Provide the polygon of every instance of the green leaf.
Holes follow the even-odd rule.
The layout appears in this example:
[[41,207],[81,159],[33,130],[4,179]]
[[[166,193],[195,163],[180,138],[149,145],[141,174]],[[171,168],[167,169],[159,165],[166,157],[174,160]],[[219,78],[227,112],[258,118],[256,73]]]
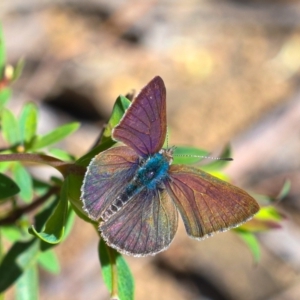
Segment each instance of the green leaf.
[[20,189],[20,194],[21,200],[22,198],[24,202],[29,203],[32,201],[33,195],[33,187],[32,178],[29,172],[19,163],[15,163],[12,170],[13,172],[14,178],[16,182]]
[[35,137],[37,126],[37,118],[38,114],[36,105],[32,103],[27,103],[23,108],[19,120],[19,126],[21,142],[22,141],[26,143],[24,144],[28,144]]
[[102,273],[103,279],[111,294],[111,298],[115,298],[119,297],[120,300],[129,300],[134,299],[134,282],[132,274],[126,262],[122,256],[118,252],[111,248],[107,246],[101,238],[99,245],[99,256],[102,268]]
[[48,150],[48,152],[54,157],[67,162],[71,162],[75,161],[75,160],[74,156],[71,155],[67,152],[63,150],[56,148],[53,148]]
[[72,187],[69,191],[68,197],[72,207],[75,212],[79,217],[87,222],[92,223],[94,224],[95,222],[88,218],[87,214],[82,210],[83,205],[82,201],[80,199],[81,194],[81,190],[80,190],[83,180],[83,175],[73,174],[68,175],[69,185],[70,186]]
[[38,274],[37,265],[35,261],[34,263],[25,270],[21,277],[17,280],[16,287],[16,300],[38,300],[39,296],[38,279]]
[[255,235],[249,232],[243,231],[236,229],[234,230],[247,245],[252,253],[253,257],[255,262],[259,262],[261,255],[260,250],[260,246],[258,241]]
[[55,253],[53,250],[49,250],[47,251],[41,252],[38,258],[38,262],[41,267],[47,271],[54,274],[58,274],[60,271],[60,267],[59,262]]
[[[11,166],[11,162],[1,162],[0,165],[0,172],[5,173],[3,172],[7,171],[7,169]],[[2,154],[1,152],[0,156]]]
[[0,173],[0,200],[13,196],[20,192],[20,190],[18,186],[15,182],[5,175]]
[[2,88],[4,89],[0,89],[0,112],[2,108],[6,105],[8,101],[11,97],[11,89],[9,88]]
[[278,201],[280,201],[286,197],[289,193],[291,188],[291,184],[290,180],[286,180],[283,185],[283,186],[280,191],[278,195],[277,195],[275,200]]
[[4,138],[10,145],[14,145],[20,142],[20,134],[17,120],[13,114],[12,113],[12,112],[5,108],[2,111],[2,133]]
[[55,197],[52,201],[50,201],[48,199],[47,203],[40,212],[35,215],[34,220],[35,229],[38,231],[42,231],[46,223],[49,218],[53,213],[57,206],[59,202],[59,198],[56,194]]
[[173,164],[194,164],[202,160],[203,158],[203,156],[207,156],[209,153],[205,150],[192,147],[176,147],[173,153]]
[[25,62],[23,58],[22,58],[18,60],[17,64],[14,69],[12,80],[15,81],[20,77],[22,72],[24,68]]
[[3,259],[0,265],[0,293],[3,292],[19,278],[27,268],[28,268],[36,261],[39,251],[39,242],[35,237],[31,240],[26,242],[18,242],[13,245],[6,254]]
[[54,130],[51,132],[41,137],[34,142],[32,146],[32,150],[43,148],[52,144],[54,144],[58,142],[78,129],[80,124],[76,122],[72,123],[70,123],[59,127]]
[[[5,65],[6,61],[6,54],[5,49],[4,36],[2,26],[0,23],[0,73],[4,72],[3,71],[3,69]],[[1,78],[2,74],[1,74],[0,79],[3,79]]]
[[14,225],[12,226],[3,226],[1,229],[1,231],[4,237],[9,241],[13,243],[14,243],[20,240],[21,236],[21,232],[20,232],[19,228]]
[[208,173],[215,177],[216,177],[224,181],[229,182],[230,182],[230,177],[222,172],[218,171],[209,171]]
[[126,110],[127,110],[131,103],[131,101],[125,97],[121,95],[117,98],[113,108],[112,113],[109,120],[107,125],[103,133],[102,142],[106,141],[107,139],[111,137],[112,130],[120,121]]
[[[201,169],[207,172],[219,171],[219,170],[224,168],[230,162],[227,160],[214,160],[208,164],[201,166]],[[223,158],[230,158],[231,154],[231,149],[230,145],[227,145],[223,150],[220,156],[218,157]]]
[[68,209],[68,180],[66,179],[61,188],[59,203],[53,213],[49,218],[46,223],[44,231],[38,232],[33,224],[29,230],[29,232],[39,238],[43,241],[50,244],[55,244],[59,243],[62,239],[64,234]]
[[71,232],[72,231],[75,220],[75,217],[76,215],[70,203],[68,207],[68,211],[67,215],[65,231],[63,239],[65,240],[69,235]]
[[259,212],[255,215],[255,218],[262,220],[277,221],[281,221],[283,218],[282,212],[281,214],[275,207],[271,206],[266,206],[268,207],[264,207],[260,208]]
[[131,272],[128,266],[128,265],[122,255],[118,254],[116,259],[118,275],[118,285],[119,295],[121,300],[134,299],[134,280]]

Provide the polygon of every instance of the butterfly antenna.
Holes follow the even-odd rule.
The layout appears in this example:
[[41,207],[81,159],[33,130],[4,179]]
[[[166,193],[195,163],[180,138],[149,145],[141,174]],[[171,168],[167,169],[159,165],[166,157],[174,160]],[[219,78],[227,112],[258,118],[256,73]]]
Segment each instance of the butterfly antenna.
[[166,139],[166,144],[167,148],[166,146],[167,150],[169,147],[169,131],[167,126]]
[[214,160],[229,161],[233,161],[233,158],[224,158],[220,157],[204,156],[195,155],[183,154],[176,154],[173,156],[180,157],[186,157],[199,158],[210,159]]

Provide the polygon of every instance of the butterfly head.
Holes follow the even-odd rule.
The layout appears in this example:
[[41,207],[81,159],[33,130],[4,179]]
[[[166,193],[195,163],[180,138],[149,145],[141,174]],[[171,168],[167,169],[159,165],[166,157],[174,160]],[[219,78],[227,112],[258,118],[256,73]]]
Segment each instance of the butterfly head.
[[158,152],[162,154],[164,158],[168,161],[169,165],[171,165],[173,161],[173,153],[175,149],[175,146],[172,146],[172,147],[164,149],[162,149]]

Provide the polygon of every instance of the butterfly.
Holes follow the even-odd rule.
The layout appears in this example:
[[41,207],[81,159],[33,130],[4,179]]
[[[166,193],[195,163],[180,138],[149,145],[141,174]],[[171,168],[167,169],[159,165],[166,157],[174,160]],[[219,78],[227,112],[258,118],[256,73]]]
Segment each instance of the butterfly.
[[197,168],[184,165],[172,165],[173,148],[166,149],[162,148],[166,138],[167,127],[166,116],[166,90],[163,80],[156,75],[141,91],[132,102],[117,126],[112,130],[112,138],[116,141],[124,144],[109,149],[98,154],[89,165],[82,186],[82,194],[83,208],[91,219],[100,221],[99,229],[102,237],[109,246],[124,254],[135,256],[153,255],[168,248],[174,237],[178,226],[178,211],[183,221],[187,233],[190,237],[201,240],[217,232],[222,232],[238,226],[251,218],[259,209],[257,202],[247,193],[241,189],[219,179]]

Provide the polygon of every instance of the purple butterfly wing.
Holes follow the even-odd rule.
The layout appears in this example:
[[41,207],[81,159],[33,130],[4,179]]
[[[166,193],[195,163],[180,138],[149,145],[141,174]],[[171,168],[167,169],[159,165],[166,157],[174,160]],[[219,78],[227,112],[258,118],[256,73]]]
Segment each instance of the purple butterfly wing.
[[231,228],[235,227],[248,220],[259,210],[258,204],[251,196],[241,189],[218,179],[198,169],[192,167],[181,165],[174,165],[170,167],[170,179],[165,183],[167,191],[174,201],[183,219],[188,235],[197,239],[202,239],[213,234],[215,232],[221,232]]
[[124,146],[114,147],[100,153],[93,159],[88,167],[81,190],[82,190],[82,195],[81,197],[84,204],[83,208],[88,214],[91,219],[98,220],[106,209],[116,198],[120,193],[124,192],[126,186],[134,176],[135,173],[139,165],[139,158],[135,151],[128,147]]
[[140,156],[145,157],[157,152],[161,149],[164,143],[166,135],[166,89],[163,80],[157,76],[148,83],[141,91],[133,101],[118,125],[114,129],[112,135],[115,140],[122,142],[136,151]]
[[177,210],[171,198],[165,190],[150,190],[145,188],[137,194],[120,210],[113,215],[106,221],[101,223],[99,228],[102,236],[108,244],[110,246],[116,249],[120,252],[128,255],[139,256],[153,255],[167,248],[173,239],[177,229],[178,223],[178,215]]

